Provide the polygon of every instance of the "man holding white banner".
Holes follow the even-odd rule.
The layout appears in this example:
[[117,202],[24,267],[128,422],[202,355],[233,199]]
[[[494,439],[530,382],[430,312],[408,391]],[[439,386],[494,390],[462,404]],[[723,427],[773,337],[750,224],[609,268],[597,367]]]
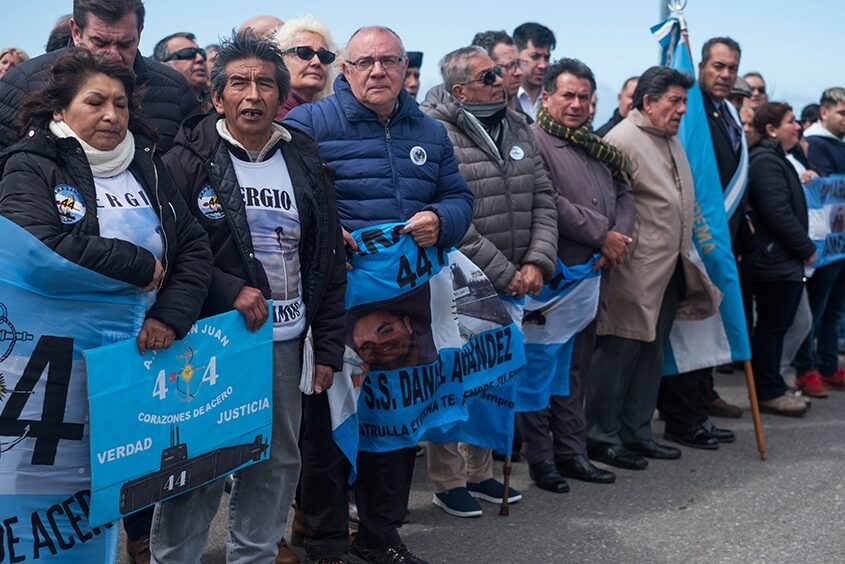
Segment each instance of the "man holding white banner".
[[[532,128],[544,163],[554,186],[559,234],[557,252],[559,259],[568,266],[584,264],[595,253],[601,253],[602,280],[599,301],[599,316],[602,310],[611,269],[627,260],[635,218],[634,199],[629,183],[631,164],[625,155],[610,145],[601,141],[589,131],[589,104],[596,87],[594,75],[588,66],[576,59],[562,59],[548,69],[545,76],[542,106]],[[586,423],[584,409],[589,368],[595,345],[597,320],[593,319],[575,338],[569,377],[569,396],[551,395],[548,409],[518,414],[518,419],[525,458],[529,462],[531,477],[540,488],[555,492],[568,491],[564,477],[596,483],[612,483],[616,475],[593,465],[586,456]]]
[[591,365],[594,382],[588,390],[587,404],[589,455],[595,460],[626,469],[643,470],[649,465],[645,458],[672,459],[680,457],[680,450],[658,444],[652,439],[651,421],[656,404],[663,363],[664,345],[675,319],[702,319],[715,314],[722,295],[705,274],[692,260],[692,234],[694,195],[691,173],[683,148],[677,136],[681,118],[686,112],[687,90],[694,85],[692,77],[666,67],[651,67],[641,77],[634,95],[635,110],[604,138],[626,153],[633,163],[632,185],[637,213],[629,261],[619,266],[610,281],[607,318],[599,320],[597,349]]
[[[531,131],[522,116],[508,110],[508,102],[500,70],[484,49],[474,45],[447,53],[441,62],[444,85],[430,90],[422,107],[423,111],[443,124],[453,144],[461,173],[475,195],[472,224],[457,248],[480,268],[498,292],[518,298],[539,292],[554,272],[557,225],[552,186],[544,169]],[[502,484],[493,478],[493,463],[491,449],[463,443],[465,457],[456,442],[434,443],[428,445],[428,472],[436,488],[433,503],[451,515],[466,517],[482,515],[476,498],[501,504],[504,491]],[[508,500],[511,504],[522,498],[518,491],[510,490]]]

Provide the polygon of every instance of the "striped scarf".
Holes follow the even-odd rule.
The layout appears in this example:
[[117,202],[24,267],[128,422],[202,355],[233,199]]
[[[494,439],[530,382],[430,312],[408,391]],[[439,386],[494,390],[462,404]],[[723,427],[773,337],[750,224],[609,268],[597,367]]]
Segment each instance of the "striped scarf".
[[615,179],[629,184],[632,173],[632,165],[628,157],[621,151],[615,147],[603,141],[597,136],[592,133],[588,122],[577,129],[567,127],[554,120],[545,108],[541,106],[537,114],[536,123],[541,129],[550,135],[577,145],[584,149],[594,158],[607,166]]

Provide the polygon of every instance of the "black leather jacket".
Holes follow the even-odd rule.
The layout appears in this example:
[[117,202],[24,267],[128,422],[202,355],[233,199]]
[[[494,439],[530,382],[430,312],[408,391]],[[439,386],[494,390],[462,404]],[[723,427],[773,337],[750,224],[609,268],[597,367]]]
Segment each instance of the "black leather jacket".
[[[177,136],[174,148],[165,155],[164,160],[195,217],[209,235],[214,261],[211,287],[203,311],[208,315],[229,311],[242,288],[247,285],[260,289],[267,299],[271,296],[268,279],[261,262],[256,258],[239,183],[230,156],[230,152],[248,161],[242,150],[227,143],[217,133],[216,122],[222,116],[213,114],[186,120]],[[315,362],[341,370],[345,338],[345,315],[344,300],[346,285],[345,254],[342,235],[336,209],[333,176],[330,169],[320,160],[316,143],[308,136],[293,128],[286,126],[292,137],[290,142],[281,141],[266,154],[269,159],[280,148],[291,178],[300,219],[302,236],[299,249],[306,318],[314,339]],[[219,201],[224,217],[213,219],[202,213],[200,193],[210,185]]]
[[[103,275],[140,287],[147,286],[154,278],[155,257],[148,251],[125,240],[100,237],[94,181],[89,164],[78,141],[72,138],[59,139],[44,129],[32,129],[29,134],[0,155],[0,214],[24,228],[64,258]],[[182,338],[197,319],[210,282],[212,257],[206,234],[192,217],[173,184],[151,141],[136,134],[135,156],[128,170],[142,187],[161,224],[164,249],[163,266],[166,272],[164,283],[146,317],[157,319],[173,328],[178,338]],[[78,221],[67,223],[61,221],[54,191],[61,185],[75,189],[81,197],[86,212]]]

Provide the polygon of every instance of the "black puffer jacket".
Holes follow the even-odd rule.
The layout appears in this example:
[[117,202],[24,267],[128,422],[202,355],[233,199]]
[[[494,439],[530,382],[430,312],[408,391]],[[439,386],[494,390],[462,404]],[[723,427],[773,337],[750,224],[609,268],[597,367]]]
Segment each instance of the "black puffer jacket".
[[[165,155],[164,160],[191,211],[208,234],[214,255],[214,263],[211,287],[203,311],[209,315],[231,310],[235,299],[245,284],[260,289],[268,300],[271,296],[269,284],[262,264],[255,256],[243,198],[230,155],[230,151],[244,160],[249,160],[242,150],[224,142],[217,132],[216,123],[221,116],[213,114],[208,116],[196,116],[185,121],[177,137],[175,147]],[[345,317],[344,300],[346,285],[345,251],[335,201],[332,171],[320,160],[316,143],[309,137],[294,128],[286,126],[292,137],[290,142],[281,141],[266,154],[268,158],[273,156],[277,148],[281,149],[292,182],[301,224],[300,256],[303,292],[307,321],[313,332],[315,362],[341,370],[345,338]],[[224,217],[212,219],[202,213],[201,208],[208,198],[200,199],[200,193],[210,187],[219,200]]]
[[[64,258],[103,275],[140,287],[148,285],[153,279],[155,258],[148,250],[123,240],[100,237],[97,215],[96,190],[90,166],[78,141],[72,138],[60,139],[46,130],[35,129],[0,155],[0,214],[20,225]],[[164,283],[147,315],[172,327],[179,339],[186,334],[198,317],[210,283],[212,258],[207,236],[190,214],[183,200],[174,187],[161,160],[155,155],[155,144],[136,134],[135,156],[128,170],[142,187],[161,224],[165,253],[162,263],[166,272]],[[57,205],[55,189],[62,185],[75,189],[81,197],[85,212],[80,219],[72,223],[62,223]]]
[[765,138],[751,150],[750,157],[749,197],[750,213],[755,231],[754,236],[754,250],[744,256],[741,264],[750,279],[761,281],[801,281],[804,276],[804,261],[817,250],[808,235],[808,214],[802,186],[796,171],[787,159],[780,144]]
[[[172,68],[137,54],[133,66],[137,84],[144,87],[141,109],[146,121],[157,130],[160,137],[156,145],[158,151],[164,153],[172,147],[175,137],[182,120],[201,111],[195,96],[184,77]],[[29,92],[39,89],[46,80],[54,62],[69,49],[60,49],[29,60],[17,66],[0,79],[0,150],[11,144],[17,139],[17,109]]]

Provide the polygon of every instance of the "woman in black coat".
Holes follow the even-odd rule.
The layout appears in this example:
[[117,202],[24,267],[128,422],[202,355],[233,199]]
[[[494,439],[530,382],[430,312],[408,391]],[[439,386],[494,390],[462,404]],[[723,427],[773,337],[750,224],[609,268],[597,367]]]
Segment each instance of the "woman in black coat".
[[175,338],[183,337],[197,319],[210,282],[212,257],[206,234],[192,216],[173,185],[148,136],[156,136],[135,118],[138,101],[133,73],[121,65],[99,59],[84,49],[73,49],[57,61],[43,90],[31,94],[19,110],[23,138],[0,156],[0,214],[15,222],[64,258],[89,269],[140,288],[147,299],[147,312],[137,339],[138,350],[168,348]]
[[780,363],[784,336],[795,315],[805,281],[804,267],[815,262],[817,249],[808,235],[808,212],[800,179],[785,154],[798,143],[800,127],[790,107],[782,103],[769,103],[759,109],[754,118],[754,129],[763,137],[750,153],[749,202],[754,230],[754,250],[743,257],[742,267],[751,284],[758,317],[751,338],[752,362],[761,411],[782,415],[803,416],[808,406],[804,399],[790,393],[780,374]]

